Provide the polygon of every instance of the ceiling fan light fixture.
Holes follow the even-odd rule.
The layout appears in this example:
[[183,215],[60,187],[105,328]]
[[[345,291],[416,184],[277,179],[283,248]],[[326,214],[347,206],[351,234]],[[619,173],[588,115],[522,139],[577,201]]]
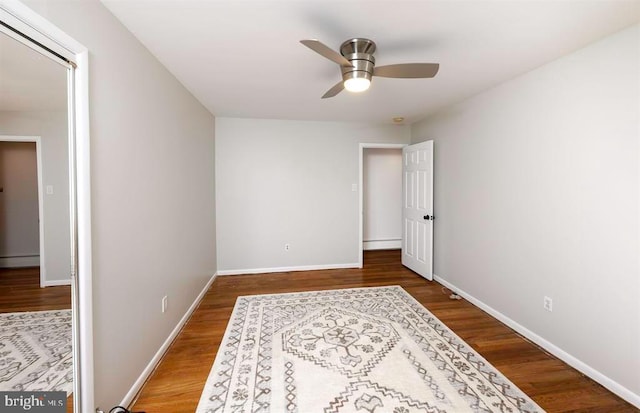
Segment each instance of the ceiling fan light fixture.
[[349,78],[344,81],[344,86],[347,91],[354,92],[356,93],[366,91],[369,87],[371,83],[369,79],[361,77],[352,77],[354,78]]
[[339,53],[317,40],[313,39],[301,40],[301,43],[315,52],[339,65],[342,75],[342,80],[329,89],[322,97],[322,99],[334,97],[344,89],[353,92],[362,92],[368,89],[373,76],[392,78],[433,78],[437,73],[440,65],[436,63],[410,63],[396,64],[376,67],[374,55],[376,48],[376,43],[366,38],[353,38],[346,41],[341,45]]

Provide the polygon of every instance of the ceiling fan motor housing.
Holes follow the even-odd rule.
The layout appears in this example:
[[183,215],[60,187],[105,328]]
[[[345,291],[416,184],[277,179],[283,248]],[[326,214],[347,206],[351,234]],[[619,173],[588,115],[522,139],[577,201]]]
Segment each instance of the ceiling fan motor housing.
[[341,66],[342,76],[344,81],[354,78],[365,78],[370,81],[373,75],[375,64],[375,58],[372,56],[376,49],[375,43],[369,39],[359,38],[354,38],[344,42],[340,48],[341,54],[350,62],[352,66]]

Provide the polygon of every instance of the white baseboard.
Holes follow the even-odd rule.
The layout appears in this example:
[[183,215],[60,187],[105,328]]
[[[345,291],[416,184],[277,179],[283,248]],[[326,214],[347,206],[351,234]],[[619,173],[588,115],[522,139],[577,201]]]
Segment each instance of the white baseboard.
[[279,267],[267,268],[242,269],[234,270],[220,270],[216,273],[221,276],[232,275],[254,274],[265,273],[273,273],[286,272],[303,271],[322,270],[333,269],[360,268],[359,263],[347,263],[343,264],[316,265],[304,266]]
[[68,280],[54,280],[44,281],[41,285],[41,287],[63,286],[67,285],[71,285],[71,279],[66,279]]
[[490,315],[508,326],[520,334],[571,366],[600,384],[620,397],[637,407],[640,408],[640,395],[633,392],[587,364],[561,349],[552,343],[543,338],[476,298],[457,287],[434,273],[434,280],[455,292],[474,305],[478,307]]
[[6,257],[0,258],[0,268],[9,268],[32,267],[36,267],[40,265],[40,256],[18,256],[16,257]]
[[149,377],[153,372],[174,340],[178,335],[209,289],[218,274],[216,272],[206,284],[194,301],[159,349],[130,389],[123,399],[120,405],[130,407],[130,405]]
[[401,245],[402,239],[392,239],[390,240],[375,240],[363,241],[363,250],[378,250],[397,249],[401,249]]

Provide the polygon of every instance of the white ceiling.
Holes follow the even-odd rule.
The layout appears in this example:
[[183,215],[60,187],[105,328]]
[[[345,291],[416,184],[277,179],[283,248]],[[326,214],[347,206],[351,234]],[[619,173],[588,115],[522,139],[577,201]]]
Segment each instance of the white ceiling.
[[3,33],[0,33],[0,111],[62,110],[67,110],[67,69],[61,65],[33,50]]
[[[428,114],[542,65],[632,24],[640,20],[640,1],[519,0],[499,1],[403,1],[399,0],[365,1],[298,0],[294,1],[195,0],[101,0],[123,23],[215,116],[287,119],[358,121],[390,123],[393,116],[404,116],[409,123],[422,118]],[[353,37],[367,37],[378,43],[377,65],[411,62],[440,62],[440,71],[434,79],[397,79],[375,78],[369,91],[359,94],[343,92],[334,98],[321,100],[321,95],[340,80],[339,67],[300,44],[299,40],[316,38],[336,50],[344,40]]]

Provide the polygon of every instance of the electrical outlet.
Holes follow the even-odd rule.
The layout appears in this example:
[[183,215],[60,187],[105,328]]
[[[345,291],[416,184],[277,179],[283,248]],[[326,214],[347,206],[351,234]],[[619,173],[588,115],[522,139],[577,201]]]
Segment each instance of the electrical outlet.
[[289,245],[288,243],[284,245],[284,249],[285,251],[289,251],[290,249],[290,243]]
[[552,312],[553,303],[552,298],[548,297],[549,296],[544,296],[543,305],[544,309],[550,312]]
[[162,313],[165,313],[167,311],[168,307],[168,296],[164,296],[162,299]]

